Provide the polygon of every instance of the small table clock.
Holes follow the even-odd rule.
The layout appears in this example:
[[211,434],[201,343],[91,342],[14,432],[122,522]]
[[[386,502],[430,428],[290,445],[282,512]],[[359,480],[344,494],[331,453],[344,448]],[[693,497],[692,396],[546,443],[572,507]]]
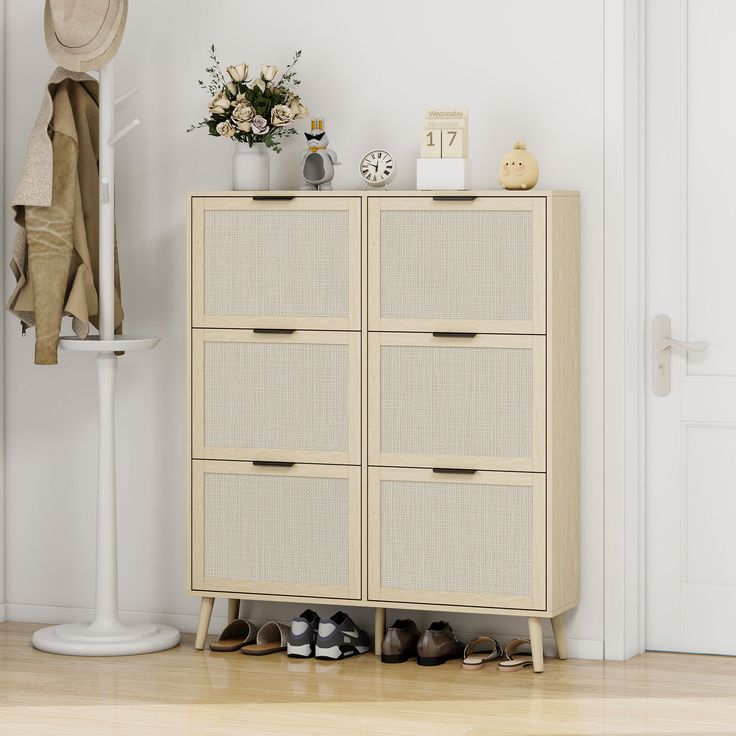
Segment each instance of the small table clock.
[[362,157],[359,167],[359,173],[366,187],[385,187],[387,188],[395,173],[394,166],[394,161],[392,155],[384,149],[375,149],[368,152]]

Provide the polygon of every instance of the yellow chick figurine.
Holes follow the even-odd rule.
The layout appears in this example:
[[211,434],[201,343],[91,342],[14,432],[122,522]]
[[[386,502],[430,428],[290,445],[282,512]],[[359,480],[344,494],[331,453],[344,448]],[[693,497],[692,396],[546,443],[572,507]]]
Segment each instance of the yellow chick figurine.
[[499,171],[499,183],[505,190],[524,190],[531,189],[537,184],[539,176],[539,169],[536,159],[527,151],[524,142],[517,142],[512,150],[503,157]]

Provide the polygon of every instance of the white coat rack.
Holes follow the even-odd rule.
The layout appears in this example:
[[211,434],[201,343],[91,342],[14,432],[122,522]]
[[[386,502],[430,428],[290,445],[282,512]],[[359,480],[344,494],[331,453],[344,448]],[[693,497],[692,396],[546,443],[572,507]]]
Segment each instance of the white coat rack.
[[161,338],[149,337],[115,336],[114,331],[114,261],[115,238],[114,225],[115,187],[114,172],[114,145],[140,123],[137,118],[115,134],[114,129],[114,107],[138,92],[136,88],[115,99],[113,63],[109,62],[99,70],[99,335],[83,340],[73,337],[63,337],[59,345],[66,350],[96,354],[98,381],[99,415],[95,613],[92,622],[66,624],[40,629],[33,636],[33,647],[53,653],[86,656],[106,656],[140,654],[171,648],[179,642],[180,633],[172,627],[156,624],[123,625],[118,618],[118,593],[115,452],[115,381],[118,361],[115,351],[129,352],[153,349]]

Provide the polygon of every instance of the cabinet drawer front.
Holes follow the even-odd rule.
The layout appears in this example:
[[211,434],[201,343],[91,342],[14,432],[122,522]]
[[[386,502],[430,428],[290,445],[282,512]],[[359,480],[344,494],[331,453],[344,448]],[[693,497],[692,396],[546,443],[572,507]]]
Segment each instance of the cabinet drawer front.
[[192,452],[196,458],[216,459],[266,460],[360,464],[360,334],[349,332],[321,332],[299,331],[289,334],[264,334],[247,330],[194,330],[192,339],[193,421]]
[[199,590],[347,598],[360,598],[360,467],[299,465],[291,467],[261,467],[242,462],[192,461],[192,588]]
[[491,333],[543,334],[545,330],[546,202],[545,198],[479,197],[472,201],[439,202],[427,197],[398,198],[374,197],[369,199],[369,329],[379,331],[467,331]]
[[544,549],[545,483],[543,474],[477,472],[473,475],[441,474],[419,469],[370,467],[369,473],[369,596],[371,600],[512,608],[545,609]]
[[545,338],[540,336],[478,335],[472,338],[442,337],[421,334],[371,333],[369,340],[369,463],[375,465],[541,471],[545,470]]
[[360,330],[360,257],[361,203],[359,198],[296,198],[289,200],[261,200],[250,198],[193,198],[192,203],[192,281],[193,287],[192,324],[199,327],[277,327],[349,330]]

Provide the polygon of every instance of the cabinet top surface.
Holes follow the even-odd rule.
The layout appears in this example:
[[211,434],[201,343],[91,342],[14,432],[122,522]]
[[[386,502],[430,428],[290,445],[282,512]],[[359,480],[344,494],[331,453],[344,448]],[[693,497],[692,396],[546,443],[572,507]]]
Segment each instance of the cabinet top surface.
[[431,197],[435,196],[452,197],[579,197],[579,192],[575,191],[553,190],[505,190],[501,189],[493,190],[393,190],[375,189],[373,190],[333,190],[329,191],[301,190],[236,191],[197,191],[188,193],[189,197],[317,197],[360,197],[364,196],[373,197]]

